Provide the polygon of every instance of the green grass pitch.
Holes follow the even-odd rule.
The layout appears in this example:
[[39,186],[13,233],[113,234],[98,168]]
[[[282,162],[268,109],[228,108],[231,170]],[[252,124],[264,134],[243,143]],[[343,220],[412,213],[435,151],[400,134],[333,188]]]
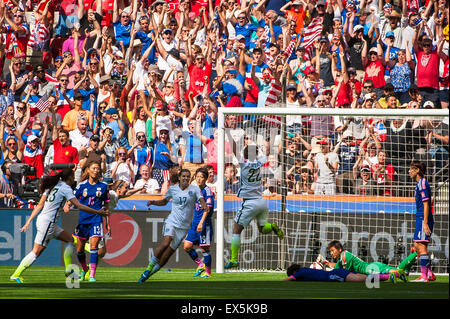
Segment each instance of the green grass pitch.
[[[264,273],[252,272],[235,272],[220,274],[213,273],[213,277],[208,279],[193,278],[194,269],[174,269],[170,272],[164,269],[154,275],[144,284],[136,283],[144,268],[117,268],[99,267],[96,275],[97,283],[81,282],[79,288],[67,288],[62,267],[32,267],[23,274],[24,284],[19,284],[9,281],[9,277],[16,267],[1,266],[0,271],[0,299],[100,299],[168,299],[172,298],[183,299],[329,299],[449,299],[449,276],[439,276],[435,282],[427,283],[399,283],[381,282],[379,288],[368,289],[364,283],[289,282],[281,281],[286,277],[285,273],[268,272]],[[409,276],[413,279],[418,276]]]

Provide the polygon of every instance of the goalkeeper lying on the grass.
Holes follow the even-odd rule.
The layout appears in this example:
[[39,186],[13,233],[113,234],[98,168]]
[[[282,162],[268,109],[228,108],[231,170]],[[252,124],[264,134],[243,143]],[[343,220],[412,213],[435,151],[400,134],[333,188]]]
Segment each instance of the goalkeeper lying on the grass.
[[334,263],[328,261],[320,255],[315,261],[325,266],[336,269],[343,268],[353,272],[368,275],[376,273],[380,273],[380,280],[391,280],[393,283],[399,279],[405,282],[407,281],[407,276],[417,255],[416,251],[408,256],[396,267],[390,266],[386,264],[378,262],[371,262],[373,263],[366,262],[349,252],[343,249],[343,246],[339,241],[335,240],[328,243],[328,248],[333,259],[338,261]]

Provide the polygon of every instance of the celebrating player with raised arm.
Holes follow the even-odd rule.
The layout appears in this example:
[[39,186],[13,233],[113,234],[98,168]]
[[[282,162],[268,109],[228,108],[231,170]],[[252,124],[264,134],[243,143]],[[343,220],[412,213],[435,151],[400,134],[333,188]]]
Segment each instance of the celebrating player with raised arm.
[[[207,168],[198,168],[195,175],[195,180],[201,191],[209,210],[204,221],[203,228],[201,233],[197,232],[197,228],[205,212],[200,206],[198,202],[196,203],[194,217],[191,227],[189,230],[184,242],[184,250],[188,253],[191,258],[197,265],[197,270],[193,277],[208,278],[211,276],[211,262],[210,247],[213,236],[213,224],[211,219],[214,208],[214,194],[210,188],[206,184],[209,174]],[[195,245],[199,246],[202,252],[203,257],[203,261],[199,257],[196,251],[193,247]]]
[[74,184],[74,170],[67,168],[53,176],[44,176],[40,183],[39,189],[42,195],[38,204],[33,210],[25,225],[21,229],[22,232],[26,232],[35,216],[40,212],[36,222],[37,232],[32,250],[28,255],[24,257],[16,270],[9,279],[18,283],[24,283],[21,274],[33,264],[36,259],[40,256],[47,246],[52,237],[65,242],[71,249],[73,240],[71,235],[56,224],[60,214],[59,210],[65,201],[69,201],[76,207],[90,214],[94,214],[100,216],[107,216],[108,212],[101,209],[94,209],[80,203],[74,195],[72,189],[69,185]]
[[162,200],[152,200],[148,201],[147,206],[164,206],[172,199],[172,205],[171,212],[166,219],[164,223],[163,233],[163,237],[161,242],[150,262],[147,268],[141,275],[138,282],[143,283],[151,276],[164,266],[186,236],[194,215],[195,205],[198,200],[204,212],[202,217],[197,227],[197,232],[201,233],[205,219],[209,211],[199,187],[195,185],[190,185],[191,172],[186,169],[182,169],[179,174],[179,182],[174,179],[178,184],[171,186]]
[[431,263],[428,251],[428,244],[430,241],[434,224],[433,211],[433,207],[431,199],[431,188],[425,177],[426,168],[425,164],[421,162],[413,161],[410,165],[409,173],[410,177],[416,181],[415,193],[416,209],[416,219],[414,237],[414,247],[419,259],[421,271],[421,276],[412,282],[426,282],[435,280],[436,278],[431,269]]
[[[240,237],[242,232],[249,224],[254,219],[256,219],[260,233],[267,234],[273,232],[282,240],[285,237],[283,232],[276,223],[267,223],[268,207],[262,195],[262,183],[260,173],[260,168],[267,162],[267,157],[263,154],[259,154],[258,145],[250,144],[244,147],[243,155],[240,161],[240,187],[237,196],[243,199],[242,206],[235,217],[231,241],[231,258],[224,268],[229,269],[233,267],[238,267],[238,257],[241,241]],[[236,144],[231,136],[229,138],[235,156],[237,151]]]

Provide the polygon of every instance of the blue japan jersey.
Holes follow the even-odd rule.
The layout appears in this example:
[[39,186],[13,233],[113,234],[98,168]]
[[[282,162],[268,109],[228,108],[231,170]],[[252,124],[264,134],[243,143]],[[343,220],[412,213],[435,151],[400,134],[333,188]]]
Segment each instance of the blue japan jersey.
[[[81,204],[88,206],[94,209],[99,210],[105,207],[109,204],[110,197],[107,184],[102,182],[98,182],[93,185],[89,183],[89,180],[85,180],[78,185],[74,192],[75,196]],[[80,210],[79,216],[79,220],[78,224],[102,223],[102,216],[95,214],[88,213]]]
[[415,191],[416,213],[416,217],[423,218],[424,216],[424,202],[427,201],[429,202],[429,212],[428,219],[430,222],[433,218],[432,214],[433,210],[431,198],[431,188],[428,182],[425,178],[421,178],[416,185]]
[[[211,189],[207,186],[205,186],[202,190],[201,188],[201,193],[206,203],[209,208],[209,213],[205,220],[205,224],[208,219],[210,220],[212,216],[214,208],[214,196],[215,196]],[[198,225],[203,215],[204,211],[201,207],[201,206],[198,200],[195,205],[195,209],[194,216],[192,224],[194,225]]]

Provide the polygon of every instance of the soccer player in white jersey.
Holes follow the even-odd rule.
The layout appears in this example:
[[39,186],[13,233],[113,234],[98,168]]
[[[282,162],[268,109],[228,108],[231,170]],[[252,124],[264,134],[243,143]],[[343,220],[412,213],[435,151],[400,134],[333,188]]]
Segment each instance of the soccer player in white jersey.
[[[267,157],[263,154],[258,154],[260,149],[254,144],[250,144],[244,147],[243,155],[240,161],[240,185],[237,196],[243,199],[241,208],[237,213],[234,220],[231,242],[231,258],[224,268],[228,269],[239,266],[238,258],[241,241],[240,237],[242,232],[249,224],[254,219],[256,219],[260,233],[265,234],[273,232],[282,240],[285,237],[283,232],[276,223],[267,223],[268,208],[267,204],[262,195],[263,189],[260,173],[260,169],[267,162]],[[236,145],[232,140],[233,150],[236,155]]]
[[169,259],[179,246],[184,239],[191,225],[193,218],[195,209],[195,205],[198,200],[204,213],[197,227],[197,232],[201,233],[203,228],[204,221],[209,212],[208,207],[202,195],[200,188],[196,185],[190,185],[191,173],[186,169],[182,169],[179,174],[179,179],[178,184],[171,186],[162,200],[152,200],[148,201],[147,206],[155,205],[158,206],[164,206],[172,199],[172,205],[171,212],[165,220],[163,230],[163,237],[161,242],[150,262],[147,268],[141,275],[138,281],[140,283],[144,282],[166,264]]
[[73,249],[73,243],[72,235],[61,228],[57,224],[60,214],[59,210],[66,201],[70,201],[74,206],[87,212],[104,216],[108,214],[103,209],[96,210],[82,204],[75,198],[72,188],[68,185],[72,185],[74,181],[74,173],[72,169],[63,169],[61,172],[53,176],[44,176],[40,183],[39,189],[42,194],[39,202],[32,212],[25,224],[21,229],[21,232],[26,232],[34,218],[40,213],[36,221],[37,232],[32,251],[23,258],[16,270],[9,279],[18,283],[23,283],[22,273],[33,264],[36,259],[42,254],[51,239],[55,238],[65,242]]

